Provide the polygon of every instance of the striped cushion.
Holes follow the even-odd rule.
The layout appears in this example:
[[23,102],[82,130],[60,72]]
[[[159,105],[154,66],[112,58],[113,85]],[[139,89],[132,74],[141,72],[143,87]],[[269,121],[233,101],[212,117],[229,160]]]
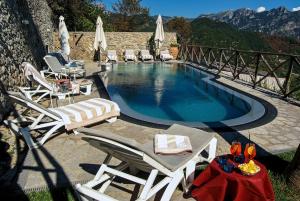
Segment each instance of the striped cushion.
[[120,115],[120,109],[118,105],[114,102],[104,99],[98,98],[91,99],[72,104],[56,108],[51,108],[50,110],[56,113],[61,117],[65,124],[65,129],[70,130],[80,127],[95,123],[110,118],[115,117]]

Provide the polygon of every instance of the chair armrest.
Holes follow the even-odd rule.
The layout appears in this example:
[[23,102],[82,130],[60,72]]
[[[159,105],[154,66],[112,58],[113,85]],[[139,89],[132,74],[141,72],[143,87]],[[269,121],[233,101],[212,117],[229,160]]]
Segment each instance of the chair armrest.
[[57,73],[47,70],[41,70],[40,72],[43,77],[46,78],[47,76],[45,75],[54,75],[56,78],[59,77],[59,73]]

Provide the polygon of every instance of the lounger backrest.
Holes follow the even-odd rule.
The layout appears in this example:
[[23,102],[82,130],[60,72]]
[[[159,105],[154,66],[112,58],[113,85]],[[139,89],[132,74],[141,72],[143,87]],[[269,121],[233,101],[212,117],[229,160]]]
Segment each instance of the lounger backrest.
[[116,54],[116,50],[108,50],[107,53],[109,56],[115,56]]
[[163,54],[169,54],[169,50],[162,50],[164,51],[160,51],[161,56]]
[[67,59],[66,61],[66,57],[65,59],[64,56],[59,52],[50,52],[52,53],[48,53],[48,55],[56,57],[61,64],[61,65],[65,66],[64,65],[68,64]]
[[31,65],[31,64],[27,62],[24,62],[22,63],[23,67],[24,75],[27,77],[26,75],[30,74],[32,78],[38,83],[43,86],[47,89],[51,91],[53,90],[53,88],[49,82],[38,72],[36,68]]
[[125,50],[125,55],[135,55],[133,50],[129,49],[127,50]]
[[56,57],[48,55],[47,54],[44,58],[45,61],[48,66],[51,70],[52,71],[56,73],[60,73],[62,72],[62,68],[64,68]]
[[149,50],[141,50],[141,55],[150,55],[150,54]]
[[93,146],[104,151],[109,154],[120,160],[125,161],[132,164],[137,168],[143,170],[151,170],[150,165],[143,161],[144,152],[141,152],[141,145],[134,140],[117,135],[110,132],[104,131],[88,128],[80,128],[76,130],[81,133],[88,134],[82,139],[88,142]]
[[7,91],[8,95],[11,101],[18,104],[23,106],[29,109],[32,109],[41,113],[45,114],[50,117],[54,119],[61,120],[61,117],[57,114],[53,112],[52,111],[45,108],[39,104],[29,99],[24,96],[19,92]]

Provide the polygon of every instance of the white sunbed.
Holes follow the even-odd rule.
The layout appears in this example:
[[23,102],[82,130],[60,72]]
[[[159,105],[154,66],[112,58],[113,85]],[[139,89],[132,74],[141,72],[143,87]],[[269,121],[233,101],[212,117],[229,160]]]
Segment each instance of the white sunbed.
[[170,55],[169,50],[162,50],[164,51],[160,51],[160,58],[162,61],[171,60],[174,58],[172,57],[174,56]]
[[72,60],[72,59],[70,60],[64,53],[60,52],[50,52],[52,53],[48,53],[48,55],[56,57],[63,66],[74,67],[82,68],[83,69],[85,64],[83,60]]
[[[46,80],[31,64],[27,62],[23,62],[21,66],[22,66],[25,77],[30,81],[34,81],[32,80],[33,78],[36,83],[38,83],[38,85],[36,89],[34,89],[30,87],[19,87],[19,90],[29,99],[33,100],[33,96],[40,96],[34,102],[38,102],[43,98],[48,95],[52,96],[53,95],[57,94],[57,89]],[[72,94],[81,93],[85,95],[89,95],[91,94],[92,86],[93,83],[87,80],[83,80],[79,79],[75,81],[78,83],[71,82],[72,85],[73,83],[72,90],[68,92]],[[66,93],[60,93],[59,99],[64,99],[66,95]],[[76,90],[77,86],[75,85],[78,85],[78,91]]]
[[53,75],[57,78],[65,77],[74,76],[74,78],[79,77],[84,77],[86,72],[84,69],[76,67],[72,67],[65,65],[63,66],[56,57],[50,55],[46,55],[44,58],[44,60],[48,67],[48,69],[41,71],[42,74],[46,76],[47,75]]
[[[111,123],[115,121],[120,114],[120,108],[116,103],[105,99],[98,98],[94,98],[76,103],[56,108],[51,108],[47,109],[35,102],[27,98],[18,92],[8,92],[8,95],[11,101],[27,109],[21,113],[19,112],[22,110],[14,111],[15,119],[13,120],[4,120],[4,122],[14,134],[22,136],[30,149],[40,147],[61,128],[64,127],[68,131],[72,130],[76,133],[76,129],[80,127],[85,126],[106,120]],[[31,131],[37,130],[46,131],[40,140],[34,140],[31,135]],[[30,114],[26,114],[28,110],[32,110]]]
[[[118,200],[107,195],[106,196],[105,191],[112,182],[115,177],[122,178],[143,186],[142,190],[137,200],[147,200],[154,196],[160,190],[165,189],[160,200],[166,201],[170,200],[173,193],[180,182],[182,183],[185,193],[188,192],[194,179],[194,174],[197,163],[205,161],[210,162],[214,159],[216,151],[217,140],[214,136],[214,134],[188,127],[174,124],[164,132],[173,135],[184,135],[189,137],[192,145],[193,152],[176,155],[160,155],[154,154],[153,146],[154,148],[153,140],[148,140],[146,143],[142,144],[134,140],[141,133],[136,133],[137,136],[133,136],[132,139],[127,138],[111,133],[89,128],[81,128],[77,131],[86,135],[82,138],[93,146],[107,153],[107,156],[94,178],[85,184],[77,184],[76,189],[78,196],[83,200],[99,200],[114,201]],[[127,167],[136,168],[139,170],[150,173],[146,179],[124,172]],[[110,167],[109,163],[112,157],[114,157],[122,161],[118,166],[114,168]],[[158,173],[164,177],[158,181]]]
[[107,57],[108,61],[113,61],[118,62],[118,58],[117,55],[116,50],[108,50],[107,53]]
[[137,58],[134,52],[134,50],[128,49],[126,50],[125,51],[124,58],[126,62],[130,60],[133,61],[137,61]]
[[153,60],[153,56],[150,54],[149,50],[141,50],[140,53],[140,58],[142,61],[149,60]]

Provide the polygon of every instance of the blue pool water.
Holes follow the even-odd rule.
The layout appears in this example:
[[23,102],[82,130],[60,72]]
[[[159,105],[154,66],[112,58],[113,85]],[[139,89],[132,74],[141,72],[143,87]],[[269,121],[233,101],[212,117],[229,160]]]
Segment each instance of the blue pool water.
[[111,99],[119,104],[122,112],[129,116],[146,121],[163,124],[182,123],[202,124],[209,123],[218,123],[239,118],[249,113],[252,109],[253,101],[246,101],[231,90],[212,81],[212,76],[204,72],[189,66],[182,64],[176,64],[156,63],[154,64],[120,64],[111,68],[105,75],[103,80]]

